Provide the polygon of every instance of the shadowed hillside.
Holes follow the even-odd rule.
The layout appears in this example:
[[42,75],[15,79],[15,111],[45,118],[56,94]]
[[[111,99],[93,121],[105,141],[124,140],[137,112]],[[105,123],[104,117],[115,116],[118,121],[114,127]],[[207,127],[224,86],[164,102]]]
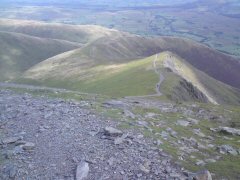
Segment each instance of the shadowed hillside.
[[237,59],[228,55],[227,55],[196,42],[190,40],[178,38],[162,37],[160,41],[164,40],[165,44],[164,50],[172,51],[173,52],[186,60],[192,65],[198,69],[204,72],[210,76],[218,80],[237,88],[240,88],[240,74],[239,76],[240,68],[240,61]]
[[28,69],[34,65],[44,60],[45,59],[60,53],[79,47],[80,46],[70,42],[39,38],[16,33],[0,32],[0,80],[7,80],[15,78]]

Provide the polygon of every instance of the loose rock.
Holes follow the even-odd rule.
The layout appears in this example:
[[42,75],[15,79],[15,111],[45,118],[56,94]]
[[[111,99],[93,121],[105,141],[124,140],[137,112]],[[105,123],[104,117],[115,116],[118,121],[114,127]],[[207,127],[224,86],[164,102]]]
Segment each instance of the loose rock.
[[120,130],[116,129],[112,127],[105,127],[104,132],[105,135],[110,136],[120,136],[124,133]]
[[139,167],[141,171],[147,174],[150,173],[150,170],[143,165],[141,163]]
[[35,148],[35,144],[30,142],[25,143],[27,144],[22,145],[22,148],[25,150],[30,151],[28,150],[33,150]]
[[130,117],[131,119],[135,119],[136,117],[131,111],[124,109],[124,114],[126,117]]
[[193,177],[192,179],[195,180],[212,180],[212,178],[211,174],[208,170],[204,170],[204,171],[197,172]]
[[9,137],[2,140],[3,145],[4,144],[11,144],[17,142],[17,141],[23,139],[20,137]]
[[237,150],[232,147],[233,146],[227,145],[220,145],[222,146],[218,146],[217,148],[221,154],[225,154],[228,153],[234,156],[238,155],[238,154]]
[[227,127],[220,127],[219,130],[220,132],[232,135],[236,135],[240,136],[240,129],[238,129]]
[[77,167],[76,176],[76,180],[83,180],[87,178],[89,171],[89,166],[87,162],[81,162]]
[[178,120],[176,124],[182,126],[186,127],[189,126],[190,122],[183,120]]

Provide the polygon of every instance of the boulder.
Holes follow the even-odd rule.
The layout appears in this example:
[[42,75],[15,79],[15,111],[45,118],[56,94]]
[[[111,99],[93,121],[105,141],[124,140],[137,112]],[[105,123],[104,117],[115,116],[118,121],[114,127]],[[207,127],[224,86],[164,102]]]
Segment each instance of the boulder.
[[219,132],[226,133],[227,134],[240,136],[240,129],[238,129],[227,127],[220,127],[219,130]]
[[31,142],[28,142],[26,143],[22,145],[21,145],[23,150],[25,150],[29,151],[34,149],[35,148],[35,144]]
[[120,130],[116,129],[112,127],[105,127],[104,132],[105,135],[110,136],[120,136],[124,133]]
[[186,127],[190,125],[190,122],[183,120],[178,120],[176,124],[182,126]]
[[3,145],[4,144],[11,144],[17,142],[17,141],[23,139],[20,137],[9,137],[2,140]]
[[227,154],[228,153],[234,156],[238,155],[238,154],[237,150],[232,147],[233,146],[227,145],[220,145],[222,146],[218,146],[217,149],[221,154]]

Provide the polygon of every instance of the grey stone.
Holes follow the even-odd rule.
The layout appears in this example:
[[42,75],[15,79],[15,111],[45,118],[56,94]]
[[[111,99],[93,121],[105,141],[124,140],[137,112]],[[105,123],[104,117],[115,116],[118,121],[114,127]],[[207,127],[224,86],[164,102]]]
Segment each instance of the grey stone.
[[217,132],[218,130],[218,128],[211,128],[209,129],[213,132]]
[[176,124],[182,126],[186,127],[190,125],[190,122],[189,122],[185,120],[178,120]]
[[130,117],[131,119],[135,119],[136,117],[132,112],[126,109],[124,109],[124,114],[126,117]]
[[118,137],[114,139],[114,144],[117,145],[122,144],[124,142],[124,138],[120,137]]
[[240,136],[240,129],[238,129],[227,127],[220,127],[219,130],[220,132],[232,135],[236,135]]
[[95,136],[100,132],[98,131],[90,131],[89,134],[91,136]]
[[195,125],[199,124],[199,120],[198,120],[191,118],[187,118],[187,119],[191,124]]
[[153,143],[156,144],[158,146],[164,143],[160,140],[158,140]]
[[140,163],[139,169],[143,172],[147,174],[150,173],[150,169],[149,169],[143,165],[141,164]]
[[203,138],[207,136],[206,135],[202,133],[200,129],[193,129],[194,134],[198,135],[198,136]]
[[144,121],[137,121],[138,125],[146,127],[148,127],[148,122]]
[[211,173],[207,170],[203,170],[205,171],[200,171],[193,175],[192,179],[195,180],[212,180],[212,178]]
[[126,106],[126,104],[124,102],[116,100],[112,100],[108,101],[107,100],[104,104],[103,102],[103,105],[108,106],[119,108],[122,108]]
[[8,175],[10,179],[14,179],[17,173],[17,167],[16,166],[12,164],[8,164],[4,170],[5,173],[8,174]]
[[23,152],[23,148],[20,146],[16,146],[13,151],[14,156],[15,155],[24,153]]
[[170,173],[170,177],[179,179],[180,177],[181,179],[181,174],[175,173]]
[[149,112],[145,115],[145,118],[153,118],[157,115],[155,113]]
[[107,161],[110,167],[111,166],[114,164],[114,160],[116,160],[112,157]]
[[116,129],[112,127],[105,127],[104,132],[105,135],[110,136],[120,136],[124,133],[120,130]]
[[27,142],[26,144],[22,145],[21,145],[23,149],[24,150],[28,150],[26,151],[33,150],[35,148],[35,144],[31,142]]
[[76,176],[76,180],[83,180],[87,178],[89,173],[89,166],[87,162],[81,162],[77,167]]
[[169,135],[166,131],[162,131],[161,134],[160,134],[163,139],[167,139],[169,136]]
[[9,137],[2,140],[3,145],[4,144],[9,144],[17,142],[17,141],[22,139],[22,137]]
[[166,130],[170,133],[171,136],[177,138],[178,133],[171,128],[167,128]]
[[195,164],[199,166],[204,166],[206,163],[202,160],[197,160],[197,162]]
[[209,163],[215,163],[217,161],[214,159],[206,159],[205,161]]
[[20,140],[20,141],[15,142],[15,145],[18,146],[23,145],[27,143],[27,141]]
[[221,154],[225,154],[228,153],[234,156],[238,155],[237,149],[236,151],[232,146],[228,145],[220,145],[222,146],[218,146],[217,148]]

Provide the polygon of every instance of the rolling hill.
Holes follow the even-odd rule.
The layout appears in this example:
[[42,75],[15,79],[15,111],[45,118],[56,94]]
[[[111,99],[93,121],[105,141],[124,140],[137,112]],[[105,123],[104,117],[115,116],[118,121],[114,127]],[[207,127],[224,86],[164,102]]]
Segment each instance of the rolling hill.
[[[27,82],[56,87],[68,88],[81,91],[109,95],[116,97],[127,96],[157,96],[155,88],[159,80],[159,76],[155,72],[155,68],[153,64],[156,57],[155,55],[142,59],[134,60],[124,63],[99,65],[92,63],[88,63],[88,61],[84,61],[76,67],[76,65],[67,65],[64,59],[69,55],[71,56],[74,51],[71,51],[47,60],[37,65],[25,72],[19,82]],[[160,90],[166,99],[170,99],[176,101],[187,101],[210,102],[216,104],[240,104],[240,91],[212,78],[206,74],[196,69],[186,61],[178,56],[170,52],[163,52],[158,55],[156,60],[157,68],[165,78],[160,86]],[[59,58],[63,58],[60,63]]]
[[34,65],[48,58],[63,52],[79,47],[80,46],[74,43],[57,40],[47,39],[34,37],[17,33],[4,32],[0,32],[0,81],[9,80],[15,78],[28,69]]
[[47,23],[36,21],[23,20],[5,19],[0,19],[0,31],[4,31],[21,33],[33,36],[44,38],[58,39],[77,43],[82,44],[80,45],[85,44],[91,41],[93,41],[101,37],[108,36],[114,36],[114,35],[119,33],[119,31],[115,30],[108,29],[100,26],[90,25],[71,25],[52,23]]
[[88,92],[98,93],[115,96],[148,96],[156,95],[156,84],[159,80],[159,75],[156,74],[153,64],[153,60],[156,54],[159,54],[158,62],[161,62],[159,68],[164,78],[160,88],[165,98],[180,101],[192,101],[211,102],[216,104],[221,103],[239,104],[240,95],[239,91],[240,85],[240,80],[239,76],[240,68],[240,61],[232,57],[212,49],[206,46],[187,39],[171,37],[143,37],[127,33],[96,26],[80,26],[57,24],[49,24],[35,21],[5,20],[0,20],[0,30],[9,31],[4,33],[3,37],[18,36],[26,40],[19,42],[14,44],[17,47],[22,47],[19,43],[22,42],[31,45],[31,51],[34,55],[43,54],[41,48],[45,47],[52,52],[51,48],[43,45],[39,48],[34,46],[30,39],[62,43],[71,46],[70,51],[64,50],[42,59],[38,59],[30,55],[28,60],[24,57],[18,56],[19,63],[14,66],[10,65],[5,65],[5,75],[8,72],[18,72],[18,78],[9,78],[11,81],[25,83],[46,85],[53,87],[59,87]]

